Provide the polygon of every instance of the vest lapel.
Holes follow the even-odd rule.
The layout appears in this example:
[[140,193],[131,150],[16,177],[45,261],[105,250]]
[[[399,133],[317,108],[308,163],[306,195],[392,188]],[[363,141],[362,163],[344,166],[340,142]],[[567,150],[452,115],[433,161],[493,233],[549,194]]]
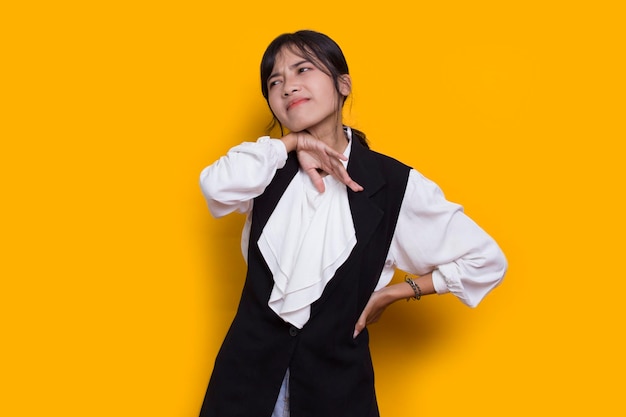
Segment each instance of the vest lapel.
[[280,199],[286,190],[289,184],[298,171],[299,166],[295,152],[291,152],[288,156],[285,166],[279,170],[274,178],[263,194],[255,199],[253,214],[253,234],[250,236],[255,240],[250,240],[256,243],[264,227],[277,205]]
[[354,192],[348,188],[346,188],[356,234],[357,242],[355,247],[345,263],[338,269],[335,277],[327,285],[321,298],[312,304],[311,317],[317,315],[321,307],[331,295],[339,283],[341,271],[349,270],[354,263],[362,261],[361,252],[370,242],[371,238],[385,214],[383,210],[372,198],[383,189],[386,183],[380,170],[380,166],[374,153],[365,148],[356,138],[353,143],[347,170],[352,179],[363,186],[364,190],[360,192]]
[[351,209],[357,240],[357,248],[361,245],[368,241],[383,216],[383,211],[371,198],[384,187],[385,183],[382,175],[379,170],[379,166],[373,154],[367,149],[355,138],[352,145],[352,149],[348,166],[348,172],[352,179],[361,185],[365,189],[361,192],[353,192],[348,189],[348,197]]

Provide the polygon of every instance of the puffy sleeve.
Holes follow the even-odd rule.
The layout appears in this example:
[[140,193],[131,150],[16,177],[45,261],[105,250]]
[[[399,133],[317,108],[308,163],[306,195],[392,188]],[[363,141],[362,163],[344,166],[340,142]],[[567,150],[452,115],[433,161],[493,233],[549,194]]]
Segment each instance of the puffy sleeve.
[[436,292],[440,294],[451,292],[465,304],[473,308],[494,288],[502,281],[507,268],[507,262],[503,253],[495,241],[471,219],[464,212],[460,205],[447,201],[439,187],[416,171],[412,169],[409,179],[389,254],[388,262],[400,269],[418,275],[422,275],[432,272],[433,281]]
[[227,154],[202,170],[200,177],[200,186],[211,213],[215,217],[221,217],[235,211],[247,213],[251,210],[253,199],[262,194],[271,181],[278,169],[284,167],[287,157],[286,149],[282,141],[265,136],[260,138],[255,142],[245,142],[230,149]]

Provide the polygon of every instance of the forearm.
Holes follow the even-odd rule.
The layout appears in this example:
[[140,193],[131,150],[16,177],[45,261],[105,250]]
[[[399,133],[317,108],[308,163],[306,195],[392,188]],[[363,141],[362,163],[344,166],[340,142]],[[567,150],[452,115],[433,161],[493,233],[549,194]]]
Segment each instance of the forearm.
[[276,171],[284,165],[287,155],[283,146],[280,141],[264,137],[255,142],[246,142],[233,148],[224,156],[203,170],[200,176],[200,186],[211,211],[217,218],[233,211],[245,211],[251,200],[262,193],[273,177]]
[[[414,290],[410,284],[406,282],[399,283],[390,285],[380,290],[386,301],[390,304],[399,300],[408,299],[416,295]],[[419,289],[420,295],[424,296],[436,293],[435,292],[432,277],[432,273],[429,273],[413,279],[413,280]]]
[[[356,338],[367,325],[375,323],[390,304],[402,299],[409,299],[412,297],[416,297],[416,293],[410,284],[406,282],[399,283],[387,286],[373,293],[370,298],[365,308],[361,314],[355,326],[353,337]],[[419,288],[420,297],[435,293],[432,278],[432,273],[427,273],[413,280]]]

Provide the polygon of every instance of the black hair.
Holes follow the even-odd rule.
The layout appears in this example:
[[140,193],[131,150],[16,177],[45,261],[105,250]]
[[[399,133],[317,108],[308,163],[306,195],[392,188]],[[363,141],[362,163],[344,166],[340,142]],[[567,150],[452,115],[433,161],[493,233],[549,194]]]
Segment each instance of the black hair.
[[[326,35],[312,30],[302,30],[292,33],[284,33],[273,40],[267,48],[262,58],[260,67],[261,83],[261,91],[269,106],[269,88],[267,82],[272,73],[277,56],[284,47],[290,48],[296,53],[300,54],[333,79],[336,91],[341,96],[340,88],[341,76],[349,73],[348,65],[342,50],[336,42]],[[352,128],[353,135],[365,146],[369,147],[364,133]],[[282,123],[274,116],[270,129],[277,123],[283,133]],[[348,97],[343,96],[342,107]]]

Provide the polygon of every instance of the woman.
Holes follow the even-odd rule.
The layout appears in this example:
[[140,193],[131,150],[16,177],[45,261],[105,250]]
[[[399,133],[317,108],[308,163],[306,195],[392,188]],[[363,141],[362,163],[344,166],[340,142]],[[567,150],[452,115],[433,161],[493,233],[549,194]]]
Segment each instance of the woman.
[[[261,62],[261,87],[276,123],[290,132],[279,139],[263,137],[255,142],[243,142],[201,172],[200,184],[213,216],[220,217],[237,210],[248,215],[241,242],[248,268],[239,308],[218,355],[200,416],[378,417],[373,375],[366,325],[376,322],[387,306],[398,300],[451,292],[467,305],[476,306],[503,278],[507,263],[497,244],[464,213],[459,205],[446,201],[438,186],[401,162],[369,150],[364,134],[342,124],[342,106],[351,91],[351,79],[343,52],[331,38],[309,30],[279,36],[268,47]],[[396,268],[420,276],[402,283],[388,285]]]

